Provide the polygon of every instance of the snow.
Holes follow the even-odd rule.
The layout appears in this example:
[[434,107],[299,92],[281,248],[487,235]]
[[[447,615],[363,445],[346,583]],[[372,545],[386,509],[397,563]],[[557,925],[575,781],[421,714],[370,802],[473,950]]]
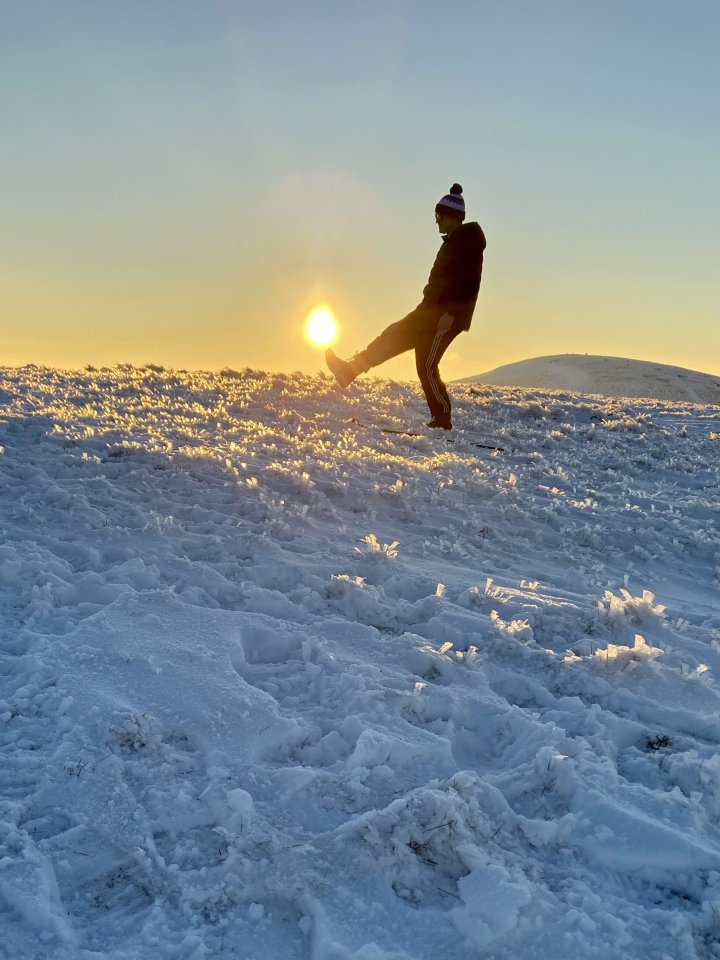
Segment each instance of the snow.
[[251,371],[203,373],[123,366],[78,372],[31,368],[0,370],[0,607],[2,634],[0,665],[0,958],[28,958],[220,958],[589,960],[714,958],[720,949],[720,671],[719,407],[479,385],[453,386],[456,438],[390,436],[367,424],[420,427],[425,407],[415,385],[368,379],[341,394],[327,378]]
[[670,365],[618,357],[567,354],[534,358],[502,366],[474,377],[465,378],[465,382],[471,382],[505,386],[518,386],[570,391],[616,397],[643,397],[671,401],[685,401],[699,404],[720,405],[720,377]]

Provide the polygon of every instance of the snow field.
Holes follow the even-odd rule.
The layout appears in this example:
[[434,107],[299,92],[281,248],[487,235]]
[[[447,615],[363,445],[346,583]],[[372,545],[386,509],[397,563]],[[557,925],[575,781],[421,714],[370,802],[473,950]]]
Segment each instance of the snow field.
[[[720,946],[720,796],[718,459],[717,408],[490,387],[453,387],[457,441],[390,436],[362,423],[416,428],[425,412],[413,386],[370,380],[339,394],[327,378],[227,371],[211,374],[120,367],[79,373],[30,368],[4,372],[0,381],[0,604],[2,639],[0,662],[0,958],[467,958],[710,958]],[[499,443],[502,454],[471,446],[479,440]]]

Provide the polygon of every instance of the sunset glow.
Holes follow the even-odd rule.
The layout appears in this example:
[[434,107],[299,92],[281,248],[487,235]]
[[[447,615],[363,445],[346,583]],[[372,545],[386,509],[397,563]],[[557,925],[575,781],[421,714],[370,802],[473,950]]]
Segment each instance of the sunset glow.
[[336,341],[338,331],[337,322],[331,310],[326,306],[320,306],[313,309],[308,316],[305,325],[305,337],[312,345],[322,348],[329,346]]
[[[2,365],[76,368],[151,363],[176,368],[324,372],[323,348],[333,337],[328,319],[313,321],[323,333],[303,335],[308,313],[329,305],[340,320],[343,350],[360,348],[418,304],[441,243],[434,207],[456,179],[463,185],[468,222],[478,221],[488,239],[482,286],[471,328],[443,356],[443,375],[449,382],[536,357],[570,354],[634,358],[720,375],[720,326],[717,322],[717,169],[720,156],[720,125],[711,123],[720,79],[720,4],[715,0],[590,3],[466,0],[455,3],[196,3],[161,0],[141,4],[34,1],[1,4],[0,93],[7,147],[2,157],[4,183],[0,252],[3,316]],[[415,380],[415,357],[410,350],[382,365],[381,377]],[[451,49],[440,55],[437,41],[452,32]],[[426,68],[439,55],[444,69]]]

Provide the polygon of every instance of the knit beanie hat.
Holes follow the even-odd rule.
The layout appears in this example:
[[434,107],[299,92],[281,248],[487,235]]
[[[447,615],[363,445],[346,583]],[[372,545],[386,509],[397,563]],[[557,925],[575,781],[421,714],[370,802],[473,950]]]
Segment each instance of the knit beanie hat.
[[462,222],[465,218],[465,206],[464,199],[462,195],[462,186],[456,182],[450,189],[450,193],[442,197],[436,206],[435,212],[448,216],[454,217]]

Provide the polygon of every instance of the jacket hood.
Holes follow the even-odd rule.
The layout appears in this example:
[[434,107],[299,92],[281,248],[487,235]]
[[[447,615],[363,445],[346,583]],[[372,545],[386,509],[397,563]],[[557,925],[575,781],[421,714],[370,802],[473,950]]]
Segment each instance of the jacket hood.
[[444,243],[451,241],[471,248],[475,248],[481,252],[486,248],[486,239],[483,230],[477,222],[472,221],[462,224],[451,233],[442,238]]
[[478,222],[472,221],[471,222],[463,223],[456,233],[457,234],[464,233],[464,239],[472,239],[479,243],[484,250],[486,243],[486,239],[483,231]]

